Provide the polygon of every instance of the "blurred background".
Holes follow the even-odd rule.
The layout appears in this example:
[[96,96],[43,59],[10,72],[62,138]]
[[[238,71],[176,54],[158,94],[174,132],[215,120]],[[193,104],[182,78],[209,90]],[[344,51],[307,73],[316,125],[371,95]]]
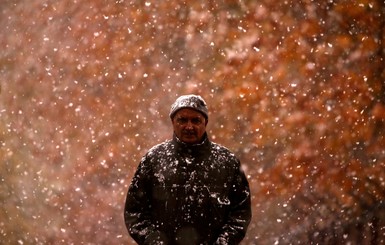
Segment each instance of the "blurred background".
[[168,114],[171,103],[181,94],[196,93],[204,97],[210,109],[208,132],[211,139],[230,148],[240,159],[246,171],[252,192],[253,218],[243,244],[385,244],[385,4],[383,0],[340,1],[332,0],[273,1],[269,0],[163,0],[120,0],[110,1],[60,0],[3,0],[0,4],[0,144],[0,244],[134,244],[126,230],[123,219],[123,211],[126,191],[141,157],[152,146],[172,136],[172,129]]

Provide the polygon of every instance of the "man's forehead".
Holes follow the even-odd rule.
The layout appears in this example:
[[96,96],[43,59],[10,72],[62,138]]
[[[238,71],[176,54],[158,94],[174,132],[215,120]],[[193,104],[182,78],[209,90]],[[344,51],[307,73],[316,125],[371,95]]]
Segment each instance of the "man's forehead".
[[179,110],[176,114],[175,116],[178,117],[200,117],[204,118],[203,114],[195,110],[187,108],[186,108]]

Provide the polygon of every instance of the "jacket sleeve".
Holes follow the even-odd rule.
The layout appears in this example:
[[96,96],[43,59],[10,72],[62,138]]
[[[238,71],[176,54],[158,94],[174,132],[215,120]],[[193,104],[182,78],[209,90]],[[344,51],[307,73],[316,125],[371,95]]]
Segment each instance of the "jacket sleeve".
[[251,209],[251,201],[249,185],[246,177],[243,171],[239,167],[235,175],[233,182],[232,188],[230,194],[230,209],[228,217],[216,242],[215,241],[215,245],[233,245],[238,244],[241,242],[245,235],[252,216]]
[[125,204],[124,217],[127,229],[132,238],[140,245],[157,245],[166,244],[166,236],[159,231],[157,231],[152,219],[150,211],[151,205],[151,188],[150,170],[149,165],[145,158],[143,158],[134,176],[128,191]]

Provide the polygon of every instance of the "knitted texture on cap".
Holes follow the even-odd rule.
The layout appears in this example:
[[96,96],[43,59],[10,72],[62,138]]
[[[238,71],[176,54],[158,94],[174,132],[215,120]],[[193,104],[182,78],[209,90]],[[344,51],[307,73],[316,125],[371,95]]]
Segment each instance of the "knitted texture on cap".
[[208,118],[208,109],[206,103],[202,97],[198,95],[184,95],[182,96],[181,96],[172,104],[170,112],[170,118],[173,118],[176,112],[180,110],[180,109],[187,108],[193,109],[200,112],[204,115],[207,120]]

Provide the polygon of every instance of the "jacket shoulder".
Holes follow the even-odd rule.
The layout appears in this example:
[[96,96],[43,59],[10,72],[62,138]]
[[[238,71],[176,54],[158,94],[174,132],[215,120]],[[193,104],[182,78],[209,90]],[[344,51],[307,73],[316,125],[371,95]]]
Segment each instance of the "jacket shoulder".
[[213,142],[211,142],[211,144],[212,150],[222,154],[232,155],[231,156],[235,157],[235,154],[230,150],[226,147],[217,143]]
[[227,162],[232,162],[237,165],[241,164],[239,160],[233,152],[226,147],[217,143],[213,142],[211,142],[211,146],[212,152],[214,156]]
[[171,153],[172,151],[173,145],[172,145],[170,140],[167,140],[150,148],[144,156],[143,158],[149,158],[158,157],[162,155],[166,155]]

